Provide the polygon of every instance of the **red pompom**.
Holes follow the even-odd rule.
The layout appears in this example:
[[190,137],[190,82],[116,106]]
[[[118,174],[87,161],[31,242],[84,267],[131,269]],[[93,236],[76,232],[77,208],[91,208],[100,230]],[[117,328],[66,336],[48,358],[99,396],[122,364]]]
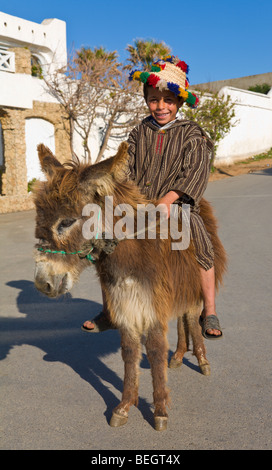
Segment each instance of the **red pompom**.
[[195,102],[193,106],[193,108],[196,108],[197,107],[199,103],[199,99],[197,95],[193,93],[191,94],[196,98]]
[[148,85],[150,85],[154,87],[155,88],[157,84],[160,80],[160,78],[153,74],[150,74],[150,75],[147,80]]
[[188,73],[188,66],[184,61],[180,61],[175,65],[182,69],[185,73]]

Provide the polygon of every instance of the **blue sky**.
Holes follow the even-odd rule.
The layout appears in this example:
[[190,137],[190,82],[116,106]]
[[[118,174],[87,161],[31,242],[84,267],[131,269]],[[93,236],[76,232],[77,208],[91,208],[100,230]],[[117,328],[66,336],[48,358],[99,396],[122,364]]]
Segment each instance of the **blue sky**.
[[272,0],[191,0],[155,0],[151,2],[140,0],[46,0],[42,2],[35,0],[14,0],[4,1],[0,0],[0,11],[39,23],[46,18],[57,18],[67,22],[67,47],[69,51],[73,48],[103,46],[108,50],[117,50],[122,61],[127,57],[126,46],[138,38],[163,41],[172,48],[172,52],[190,65],[189,82],[193,84],[263,73],[272,72],[272,43],[271,36]]

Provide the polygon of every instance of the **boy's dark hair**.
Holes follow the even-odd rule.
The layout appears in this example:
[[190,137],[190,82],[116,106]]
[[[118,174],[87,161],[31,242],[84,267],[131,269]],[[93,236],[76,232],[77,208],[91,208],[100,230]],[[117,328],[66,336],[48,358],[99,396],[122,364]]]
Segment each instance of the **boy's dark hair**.
[[147,102],[147,97],[149,85],[148,85],[145,83],[143,87],[143,92],[145,101]]

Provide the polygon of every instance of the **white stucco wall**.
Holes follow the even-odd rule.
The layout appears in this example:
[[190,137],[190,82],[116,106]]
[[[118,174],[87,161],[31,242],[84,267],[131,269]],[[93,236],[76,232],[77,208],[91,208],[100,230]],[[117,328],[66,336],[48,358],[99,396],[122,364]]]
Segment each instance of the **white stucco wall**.
[[48,93],[44,80],[32,76],[27,74],[12,74],[5,72],[0,72],[0,106],[13,107],[27,109],[32,109],[34,100],[36,101],[57,103],[57,100]]
[[[94,163],[98,155],[102,144],[103,138],[103,132],[105,129],[105,122],[102,117],[95,118],[95,120],[90,133],[88,141],[88,145],[91,153],[91,162]],[[116,154],[118,148],[121,142],[127,140],[128,136],[123,133],[122,130],[117,130],[115,129],[112,133],[111,137],[109,138],[107,147],[103,155],[102,159],[106,159]],[[77,126],[75,124],[74,141],[74,149],[76,154],[80,160],[85,161],[84,149],[83,144],[83,139],[76,130]]]
[[235,104],[235,116],[233,120],[236,124],[231,130],[229,134],[225,136],[219,144],[216,156],[216,164],[221,163],[228,164],[269,150],[272,146],[272,95],[271,90],[268,95],[252,92],[231,87],[225,87],[220,90],[220,95],[226,96],[229,95]]

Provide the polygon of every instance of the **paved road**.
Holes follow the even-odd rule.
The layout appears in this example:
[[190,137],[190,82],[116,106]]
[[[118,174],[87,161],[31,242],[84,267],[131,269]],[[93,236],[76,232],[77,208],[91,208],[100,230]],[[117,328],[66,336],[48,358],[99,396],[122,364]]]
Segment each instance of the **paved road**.
[[[81,323],[99,311],[101,306],[100,290],[93,270],[86,271],[68,299],[50,300],[39,295],[34,289],[32,253],[34,225],[34,212],[0,215],[0,248],[1,252],[0,289],[1,302],[0,319],[1,345],[0,349],[1,409],[0,413],[1,449],[33,449],[138,450],[257,449],[271,449],[271,369],[272,257],[272,174],[269,170],[210,183],[206,196],[213,203],[220,225],[220,233],[229,255],[229,269],[224,286],[217,299],[217,307],[224,330],[224,340],[206,343],[212,370],[211,377],[204,377],[199,372],[195,357],[187,352],[182,369],[169,371],[168,375],[172,401],[168,430],[161,434],[152,429],[152,388],[149,368],[145,353],[141,364],[139,408],[131,408],[128,424],[120,429],[111,428],[108,424],[112,409],[121,397],[123,369],[120,353],[118,332],[112,331],[97,335],[86,334],[80,330]],[[175,350],[176,340],[175,322],[171,322],[169,330],[170,351]]]

